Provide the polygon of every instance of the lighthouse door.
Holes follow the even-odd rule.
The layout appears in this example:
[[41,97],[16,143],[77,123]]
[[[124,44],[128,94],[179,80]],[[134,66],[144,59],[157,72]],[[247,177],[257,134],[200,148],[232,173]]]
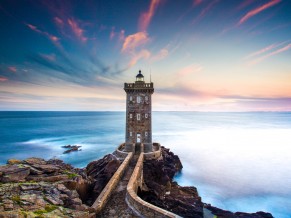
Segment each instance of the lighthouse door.
[[136,142],[139,143],[141,142],[141,134],[139,133],[137,133],[136,138]]

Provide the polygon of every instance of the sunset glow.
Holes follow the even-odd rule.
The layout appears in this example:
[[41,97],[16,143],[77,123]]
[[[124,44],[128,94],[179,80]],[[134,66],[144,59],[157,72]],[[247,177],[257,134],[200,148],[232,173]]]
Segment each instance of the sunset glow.
[[133,82],[137,73],[141,70],[147,82],[151,81],[155,83],[155,93],[153,97],[153,110],[184,111],[291,111],[291,0],[260,0],[256,1],[244,0],[189,0],[181,1],[159,0],[129,1],[100,1],[96,0],[80,1],[53,1],[49,0],[33,1],[2,0],[0,4],[0,22],[1,28],[0,41],[0,110],[68,110],[109,111],[125,110],[125,94],[123,90],[123,82]]

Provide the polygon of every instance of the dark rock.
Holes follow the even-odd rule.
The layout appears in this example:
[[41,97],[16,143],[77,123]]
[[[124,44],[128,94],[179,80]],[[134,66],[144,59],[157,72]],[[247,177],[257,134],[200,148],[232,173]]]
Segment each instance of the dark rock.
[[149,191],[142,191],[137,194],[146,201],[160,207],[173,212],[183,217],[203,217],[203,205],[197,191],[196,187],[181,187],[175,182],[172,181],[176,173],[180,172],[183,167],[180,160],[178,156],[173,154],[169,149],[162,148],[162,159],[154,160],[148,160],[144,162],[144,166],[143,170],[144,176],[144,181]]
[[1,173],[0,178],[0,182],[16,182],[25,181],[25,178],[30,174],[30,170],[29,167],[26,167],[20,164],[18,165],[12,165],[0,166],[0,171]]
[[97,161],[94,161],[88,164],[86,168],[87,173],[88,177],[93,179],[93,183],[92,185],[93,189],[91,193],[90,193],[93,198],[95,198],[99,195],[110,179],[116,171],[120,165],[121,163],[114,155],[110,154],[108,154],[101,159]]
[[62,146],[62,148],[71,148],[71,145],[64,145],[66,146]]
[[35,190],[39,190],[40,189],[40,185],[38,184],[21,184],[20,187],[21,190],[24,191]]
[[22,165],[25,166],[29,168],[30,170],[30,174],[35,175],[39,175],[43,174],[43,171],[37,169],[29,165],[25,164]]
[[29,158],[23,161],[23,162],[28,164],[31,165],[42,165],[46,164],[46,161],[44,159],[32,157],[33,158]]
[[81,176],[79,176],[71,180],[69,180],[64,182],[65,186],[71,190],[76,190],[78,193],[81,199],[84,201],[89,197],[92,187],[93,180],[91,178],[87,178],[85,179]]
[[51,159],[46,162],[49,164],[54,165],[58,167],[63,170],[71,171],[75,170],[73,171],[78,170],[76,169],[69,164],[64,163],[62,160],[56,159]]
[[62,146],[62,148],[66,148],[67,150],[63,152],[64,154],[69,153],[75,151],[81,151],[81,149],[78,149],[83,146],[73,145],[65,145],[67,146]]
[[47,176],[41,175],[30,175],[27,177],[27,181],[33,181],[38,182],[42,181],[49,182],[54,182],[61,181],[69,179],[69,176],[66,174],[61,174],[59,175],[49,176],[45,175]]
[[33,164],[35,165],[31,165],[38,170],[42,171],[44,173],[50,174],[54,173],[58,173],[60,170],[61,169],[57,166],[50,164],[45,164],[41,165],[37,164]]

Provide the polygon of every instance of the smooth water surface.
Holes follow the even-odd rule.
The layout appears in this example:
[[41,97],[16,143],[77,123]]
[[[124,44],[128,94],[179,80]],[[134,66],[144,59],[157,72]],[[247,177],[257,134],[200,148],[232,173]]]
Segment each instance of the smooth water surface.
[[[214,206],[233,211],[244,211],[249,212],[264,211],[271,212],[276,218],[291,218],[291,113],[286,112],[224,113],[189,112],[153,112],[153,140],[169,148],[180,157],[184,167],[181,173],[175,177],[179,184],[196,186],[204,202],[210,203]],[[59,158],[77,167],[85,167],[90,161],[101,158],[106,154],[113,152],[116,147],[124,141],[125,121],[125,112],[0,112],[0,164],[5,164],[7,159],[14,158],[22,159],[33,156],[45,158]],[[63,154],[62,145],[75,144],[82,146],[82,151]]]

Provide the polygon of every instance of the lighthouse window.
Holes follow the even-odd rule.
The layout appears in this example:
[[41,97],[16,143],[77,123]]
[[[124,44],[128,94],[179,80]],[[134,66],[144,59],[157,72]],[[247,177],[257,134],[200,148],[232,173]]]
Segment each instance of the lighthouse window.
[[132,96],[130,96],[130,101],[132,101]]
[[129,118],[132,118],[132,114],[128,115],[131,117]]
[[140,114],[137,114],[137,120],[140,120]]
[[148,114],[146,112],[145,117],[146,118],[148,118]]
[[145,136],[147,137],[148,136],[148,132],[145,132]]
[[130,132],[130,137],[132,137],[132,132]]
[[148,96],[145,96],[145,100],[148,101]]
[[141,101],[141,97],[139,96],[137,96],[137,103],[140,103]]

